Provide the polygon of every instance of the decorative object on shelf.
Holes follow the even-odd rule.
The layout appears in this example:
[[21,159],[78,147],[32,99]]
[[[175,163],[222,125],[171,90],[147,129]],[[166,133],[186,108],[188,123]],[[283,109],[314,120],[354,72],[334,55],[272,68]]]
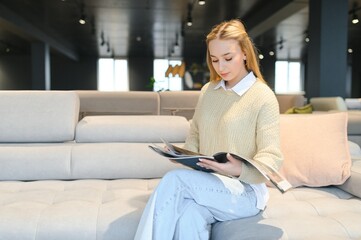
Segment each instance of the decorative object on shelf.
[[177,75],[181,78],[183,78],[185,73],[185,68],[186,66],[184,61],[182,61],[181,65],[178,65],[178,64],[174,66],[170,65],[168,67],[165,73],[165,77],[169,77],[169,76],[171,73],[173,77]]

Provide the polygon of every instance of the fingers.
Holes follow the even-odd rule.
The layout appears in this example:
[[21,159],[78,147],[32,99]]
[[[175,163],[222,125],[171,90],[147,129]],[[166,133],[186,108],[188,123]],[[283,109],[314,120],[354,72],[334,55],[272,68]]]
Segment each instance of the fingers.
[[230,153],[229,154],[228,152],[226,156],[229,161],[232,162],[239,161],[237,159],[233,157]]
[[224,164],[218,163],[218,162],[206,159],[199,159],[199,163],[198,161],[197,165],[206,169],[211,169],[215,171],[219,171],[222,167],[223,166],[220,166]]

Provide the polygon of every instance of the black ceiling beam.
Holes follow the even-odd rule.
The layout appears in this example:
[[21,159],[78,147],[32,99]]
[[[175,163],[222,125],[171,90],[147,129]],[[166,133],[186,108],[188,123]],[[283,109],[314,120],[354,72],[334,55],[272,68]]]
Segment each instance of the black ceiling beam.
[[289,17],[308,6],[308,0],[281,0],[277,1],[267,1],[266,6],[258,7],[256,8],[243,18],[243,20],[246,24],[247,29],[249,34],[252,38],[256,38],[267,31],[277,26],[280,22]]
[[54,37],[50,34],[38,27],[30,23],[23,18],[12,11],[0,3],[0,26],[9,31],[29,41],[41,41],[48,44],[52,48],[65,55],[72,59],[77,61],[79,58],[78,54],[75,49],[71,44],[59,39],[59,37]]

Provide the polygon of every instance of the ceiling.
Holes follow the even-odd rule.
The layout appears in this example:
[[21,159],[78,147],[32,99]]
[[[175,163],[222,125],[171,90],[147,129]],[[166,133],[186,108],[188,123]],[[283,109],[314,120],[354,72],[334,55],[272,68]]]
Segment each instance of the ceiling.
[[[258,48],[265,52],[274,50],[277,59],[300,59],[307,43],[304,40],[307,32],[308,20],[308,0],[281,0],[277,1],[261,0],[207,0],[205,6],[198,5],[198,0],[0,0],[0,54],[21,54],[25,52],[30,52],[31,43],[35,41],[47,42],[53,51],[63,54],[73,59],[78,59],[82,55],[101,57],[117,57],[121,58],[149,56],[156,58],[196,58],[203,57],[205,53],[205,45],[204,40],[211,27],[223,20],[241,17]],[[360,46],[361,24],[350,26],[349,40],[354,45]],[[189,28],[186,23],[190,6],[193,25]],[[86,17],[86,24],[82,25],[77,22],[83,12]],[[349,1],[350,9],[355,1]],[[357,0],[357,4],[361,7],[361,0]]]

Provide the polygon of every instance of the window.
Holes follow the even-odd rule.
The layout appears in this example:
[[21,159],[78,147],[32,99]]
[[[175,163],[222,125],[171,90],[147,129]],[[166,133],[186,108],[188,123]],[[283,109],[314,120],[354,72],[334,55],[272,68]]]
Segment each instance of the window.
[[183,89],[182,82],[182,77],[181,79],[178,75],[174,76],[173,77],[171,73],[168,78],[167,76],[166,78],[165,74],[169,66],[181,65],[183,61],[179,60],[158,59],[154,59],[154,68],[153,73],[154,71],[154,77],[155,81],[153,90],[155,91],[159,91],[170,90],[170,91],[181,90]]
[[127,60],[122,59],[102,58],[98,60],[98,91],[129,91],[128,72],[128,65]]
[[277,61],[276,61],[275,68],[276,68],[275,75],[275,92],[278,93],[290,93],[301,92],[302,90],[301,77],[301,66],[300,62]]

